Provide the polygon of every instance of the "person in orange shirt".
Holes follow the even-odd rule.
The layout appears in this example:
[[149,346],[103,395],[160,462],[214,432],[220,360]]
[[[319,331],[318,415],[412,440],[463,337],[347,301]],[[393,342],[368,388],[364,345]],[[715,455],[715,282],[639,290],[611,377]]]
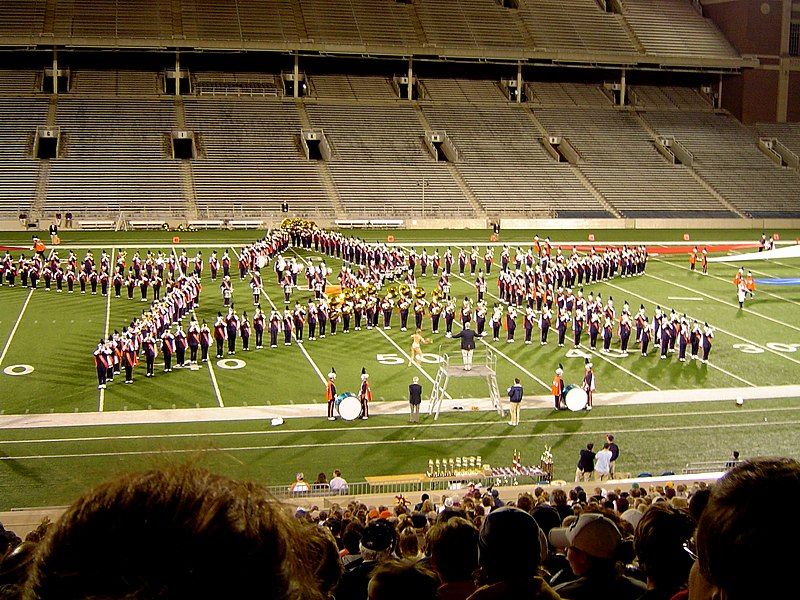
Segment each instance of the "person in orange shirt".
[[333,367],[331,371],[328,375],[328,379],[326,389],[327,411],[327,417],[329,421],[335,421],[334,410],[335,400],[337,395],[335,383],[336,375],[335,369]]
[[563,373],[563,366],[559,363],[559,368],[556,369],[551,391],[554,397],[555,410],[560,410],[564,407],[563,402],[564,382],[562,377]]
[[39,238],[34,236],[33,239],[33,250],[40,256],[43,261],[44,259],[44,254],[46,249],[45,245]]
[[697,247],[694,247],[691,252],[689,258],[690,267],[691,271],[696,271],[697,255],[698,252]]
[[745,279],[745,286],[751,298],[753,298],[756,287],[756,285],[752,274],[749,270]]
[[737,272],[733,280],[734,285],[738,287],[742,282],[743,278],[743,268],[740,268]]
[[707,248],[703,248],[702,253],[701,263],[702,267],[702,271],[704,275],[708,275],[708,255],[707,257],[708,252]]

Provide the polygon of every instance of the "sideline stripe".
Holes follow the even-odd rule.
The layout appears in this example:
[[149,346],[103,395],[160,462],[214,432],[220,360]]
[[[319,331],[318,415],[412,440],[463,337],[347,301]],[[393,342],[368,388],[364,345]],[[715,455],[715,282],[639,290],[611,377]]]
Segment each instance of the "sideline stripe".
[[[319,448],[329,448],[338,449],[344,447],[367,446],[386,446],[419,444],[452,443],[454,438],[447,437],[443,438],[382,440],[371,440],[344,442],[340,441],[325,444],[315,443],[292,444],[288,446],[284,444],[274,445],[206,448],[205,451],[232,452],[288,450]],[[156,449],[136,451],[86,453],[14,456],[0,456],[0,461],[49,460],[63,458],[89,458],[181,454],[196,454],[203,449],[195,447],[183,449]],[[615,429],[615,434],[634,434],[695,431],[708,429],[708,424],[671,427],[655,427],[628,429]],[[744,429],[794,425],[800,425],[800,420],[780,421],[720,424],[713,426],[717,429]],[[504,434],[502,440],[511,439],[549,438],[571,436],[576,434],[561,432],[532,432],[516,434]],[[485,435],[483,436],[470,436],[469,441],[498,441],[498,435]],[[583,436],[601,436],[607,433],[607,429],[579,432]]]
[[[236,437],[252,435],[262,436],[287,435],[303,433],[340,434],[341,428],[304,428],[302,429],[291,429],[211,432],[205,433],[195,432],[189,433],[78,437],[68,438],[53,438],[6,440],[0,440],[0,446],[6,445],[83,442],[197,438],[206,437]],[[575,422],[652,418],[655,419],[718,415],[778,413],[800,411],[800,406],[786,407],[758,408],[749,409],[741,408],[726,410],[647,414],[609,415],[604,416],[595,414],[560,418],[525,419],[520,422],[533,424]],[[494,421],[454,422],[456,423],[438,422],[418,424],[379,425],[359,427],[357,432],[370,431],[408,429],[423,431],[427,428],[487,426],[507,426],[506,420]],[[531,409],[523,407],[523,411]]]
[[[667,280],[649,273],[645,273],[645,276],[686,290],[705,297],[727,306],[738,309],[738,305],[722,300],[714,296],[677,283],[676,282]],[[753,311],[752,309],[743,308],[742,311],[794,330],[800,331],[800,327],[795,326],[773,318]],[[652,260],[681,269],[682,267],[657,258]]]
[[[761,349],[772,353],[785,359],[800,365],[800,360],[795,359],[783,353],[774,350],[767,346],[763,346],[753,341],[715,326],[714,330],[752,345]],[[640,295],[630,290],[625,289],[610,283],[606,282],[608,286],[616,289],[624,293],[629,294],[653,305],[659,305],[660,303]],[[721,370],[722,369],[710,363],[706,363],[715,368]],[[703,322],[706,320],[699,317],[698,322]],[[688,318],[695,319],[691,315],[687,315]]]
[[[115,260],[115,252],[116,248],[113,245],[109,263],[109,283],[107,291],[106,312],[104,331],[103,339],[107,339],[109,334],[110,326],[111,300],[112,279],[116,267]],[[101,389],[99,391],[98,412],[104,412],[105,389]]]

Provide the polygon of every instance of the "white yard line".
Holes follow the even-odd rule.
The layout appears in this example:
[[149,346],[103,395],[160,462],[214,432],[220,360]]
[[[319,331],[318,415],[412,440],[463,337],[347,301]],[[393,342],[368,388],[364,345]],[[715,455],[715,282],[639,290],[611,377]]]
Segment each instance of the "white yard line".
[[[785,354],[774,350],[766,346],[763,346],[753,341],[718,327],[714,325],[714,329],[719,332],[752,345],[761,349],[772,353],[785,359],[800,365],[800,360],[790,357]],[[631,291],[613,284],[606,282],[608,286],[616,289],[622,292],[638,298],[655,306],[661,305],[661,303],[647,298]],[[706,363],[715,368],[722,371],[722,369],[710,363]],[[696,319],[702,323],[707,319]],[[691,315],[687,315],[688,318],[694,319]]]
[[[775,294],[761,290],[758,294],[769,296],[780,300],[786,302],[800,306],[800,302]],[[659,262],[665,264],[688,271],[691,271],[691,269],[682,265],[660,259],[653,259]],[[714,275],[708,275],[712,278],[723,282],[732,284],[732,280]],[[736,269],[735,265],[728,263],[719,263],[722,264],[726,264]],[[752,272],[765,274],[764,273],[750,269]],[[775,278],[773,275],[764,274],[771,278]],[[686,298],[674,298],[679,300]]]
[[[293,330],[292,336],[295,341],[295,345],[300,349],[316,373],[318,377],[323,384],[327,384],[327,379],[319,368],[306,349],[303,343],[299,343]],[[273,310],[280,312],[264,288],[263,293]],[[231,247],[238,261],[239,255],[235,248]]]
[[1,366],[12,341],[26,310],[32,296],[35,290],[34,289],[30,289],[26,298],[21,308],[19,315],[7,339],[6,343],[0,356],[0,364]]
[[[111,295],[112,284],[111,280],[116,266],[114,261],[116,248],[112,244],[112,251],[109,263],[109,284],[107,290],[106,312],[103,339],[107,340],[109,335],[110,327],[111,299]],[[98,412],[103,412],[105,407],[105,389],[99,389]]]
[[688,301],[703,301],[703,297],[687,297],[669,296],[668,298],[669,300]]
[[[0,440],[0,446],[11,446],[28,444],[61,443],[142,440],[179,439],[204,437],[208,438],[254,436],[274,436],[313,433],[329,433],[339,435],[340,428],[321,428],[279,429],[261,429],[242,431],[234,431],[175,433],[108,436],[92,436],[49,438],[36,438],[12,440]],[[546,418],[524,419],[520,422],[531,424],[620,420],[643,419],[673,419],[677,418],[715,415],[781,413],[800,411],[800,405],[787,407],[755,408],[740,408],[724,410],[676,412],[652,414],[600,415],[596,411],[590,414],[582,413],[578,416],[558,418]],[[505,420],[492,421],[450,422],[439,421],[422,423],[422,429],[433,428],[471,427],[491,425],[506,426]],[[406,429],[420,430],[420,424],[401,424],[394,425],[364,425],[359,427],[359,431],[376,431]]]
[[[446,443],[455,441],[450,437],[387,440],[371,440],[344,442],[340,440],[329,443],[280,444],[214,448],[214,450],[225,452],[263,451],[329,448],[334,449],[359,446],[386,446],[420,444]],[[68,458],[85,458],[185,454],[193,454],[197,452],[197,447],[182,449],[156,449],[136,451],[85,453],[46,454],[19,456],[0,456],[0,461],[46,460]],[[708,429],[708,425],[684,425],[672,427],[655,427],[624,429],[615,429],[615,434],[639,434],[695,431]],[[719,424],[714,425],[714,429],[738,429],[761,428],[794,425],[800,425],[800,420]],[[529,432],[517,434],[503,434],[503,439],[553,438],[571,434],[560,432]],[[499,439],[496,435],[469,436],[469,441],[493,441]],[[580,431],[582,436],[602,436],[608,432],[607,428],[602,430]]]
[[220,408],[224,408],[224,404],[214,370],[211,359],[209,359],[207,363],[211,380],[215,393],[218,405]]
[[[738,305],[720,299],[715,296],[700,291],[695,289],[660,277],[646,272],[645,276],[688,291],[702,296],[732,308],[738,309]],[[754,312],[750,309],[744,308],[741,311],[769,321],[774,323],[800,332],[800,327],[795,326],[762,314]],[[668,265],[665,261],[658,261]]]
[[661,389],[639,376],[610,359],[604,356],[599,352],[588,347],[582,345],[577,349],[587,352],[596,357],[601,359],[639,381],[645,385],[656,391],[662,391]]

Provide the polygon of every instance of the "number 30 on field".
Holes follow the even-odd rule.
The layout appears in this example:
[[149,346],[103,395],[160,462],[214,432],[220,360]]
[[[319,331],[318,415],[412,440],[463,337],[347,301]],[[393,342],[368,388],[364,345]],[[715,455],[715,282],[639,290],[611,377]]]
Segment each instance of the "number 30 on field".
[[[765,344],[766,348],[774,351],[788,353],[796,352],[800,348],[800,344],[796,343],[792,344],[770,342]],[[760,354],[765,352],[764,348],[751,344],[744,343],[746,344],[734,344],[733,348],[737,349],[746,354]]]
[[[389,354],[377,354],[376,359],[380,364],[387,365],[401,365],[406,363],[405,359],[397,354],[391,353]],[[421,354],[421,362],[432,364],[437,364],[442,362],[442,358],[436,354],[426,353]]]

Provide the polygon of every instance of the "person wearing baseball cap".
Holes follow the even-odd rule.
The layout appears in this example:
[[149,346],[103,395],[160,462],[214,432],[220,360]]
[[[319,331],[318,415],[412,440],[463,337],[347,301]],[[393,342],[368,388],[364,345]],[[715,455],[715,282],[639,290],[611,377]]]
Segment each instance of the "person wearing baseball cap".
[[395,527],[385,519],[379,519],[369,523],[363,532],[359,547],[363,561],[343,574],[335,593],[336,597],[347,599],[361,599],[366,600],[368,587],[373,570],[385,563],[391,558],[396,539]]
[[491,600],[524,598],[528,600],[556,600],[560,598],[538,573],[541,565],[544,538],[534,518],[528,513],[516,507],[501,507],[488,514],[484,520],[478,538],[478,557],[483,585],[470,596],[470,600]]
[[550,544],[559,549],[566,549],[567,559],[577,580],[561,584],[555,587],[555,592],[565,600],[581,600],[585,598],[613,598],[617,600],[637,600],[646,590],[646,585],[631,578],[618,574],[616,567],[618,549],[622,543],[622,536],[614,522],[600,514],[584,513],[570,527],[551,529],[549,536]]

